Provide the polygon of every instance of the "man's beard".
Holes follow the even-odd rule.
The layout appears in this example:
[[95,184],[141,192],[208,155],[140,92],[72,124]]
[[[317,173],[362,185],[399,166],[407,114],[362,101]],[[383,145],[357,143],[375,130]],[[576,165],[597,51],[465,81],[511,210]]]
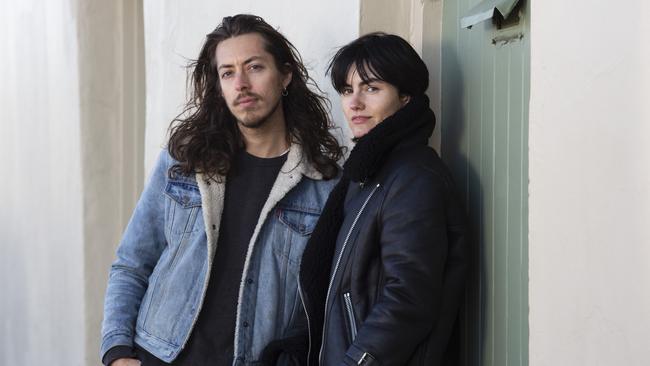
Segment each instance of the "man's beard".
[[279,98],[277,102],[273,108],[265,115],[255,120],[250,121],[246,122],[237,119],[238,124],[242,125],[244,127],[252,129],[256,129],[260,128],[268,122],[270,118],[282,104],[282,98]]

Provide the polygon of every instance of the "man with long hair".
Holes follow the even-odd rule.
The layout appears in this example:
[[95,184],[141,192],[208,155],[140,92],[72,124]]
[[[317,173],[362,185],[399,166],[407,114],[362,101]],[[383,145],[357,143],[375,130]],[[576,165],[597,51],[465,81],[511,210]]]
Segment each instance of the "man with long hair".
[[[272,340],[297,338],[306,333],[308,324],[297,279],[303,250],[338,174],[337,162],[342,154],[340,146],[329,131],[331,124],[325,107],[328,101],[307,86],[311,81],[297,51],[285,37],[256,15],[229,16],[207,37],[198,58],[192,65],[192,92],[184,112],[173,122],[167,149],[162,152],[125,232],[112,267],[106,295],[102,333],[101,357],[104,365],[261,365],[263,351]],[[289,350],[279,357],[278,364],[302,364]]]

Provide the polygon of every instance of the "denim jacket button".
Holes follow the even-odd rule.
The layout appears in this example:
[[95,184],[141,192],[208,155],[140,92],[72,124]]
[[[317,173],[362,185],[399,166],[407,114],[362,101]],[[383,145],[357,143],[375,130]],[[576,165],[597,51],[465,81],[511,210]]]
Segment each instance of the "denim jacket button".
[[249,325],[250,324],[246,321],[244,321],[243,324],[244,327],[248,327]]
[[252,281],[254,280],[250,278],[246,280],[246,283],[250,285],[251,283],[252,285],[254,281]]

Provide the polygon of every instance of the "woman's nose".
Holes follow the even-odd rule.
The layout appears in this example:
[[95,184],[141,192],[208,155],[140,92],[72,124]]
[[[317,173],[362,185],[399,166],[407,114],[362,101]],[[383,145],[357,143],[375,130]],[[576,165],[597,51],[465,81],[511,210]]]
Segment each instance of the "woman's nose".
[[353,111],[362,110],[364,106],[363,102],[359,96],[359,95],[355,93],[350,96],[349,105],[350,109],[355,110]]

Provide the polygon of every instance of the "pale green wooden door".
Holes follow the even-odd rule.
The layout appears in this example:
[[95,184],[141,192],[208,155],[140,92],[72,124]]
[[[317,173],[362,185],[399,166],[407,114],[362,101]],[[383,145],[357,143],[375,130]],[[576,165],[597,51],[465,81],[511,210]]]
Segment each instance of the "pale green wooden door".
[[481,0],[445,0],[443,5],[442,82],[442,104],[441,117],[442,139],[442,156],[451,168],[466,203],[476,244],[472,249],[473,268],[467,293],[467,303],[462,315],[464,365],[501,366],[528,366],[528,117],[530,48],[529,15],[525,2],[519,9],[519,23],[500,29],[489,20],[468,29],[460,29],[460,18]]

